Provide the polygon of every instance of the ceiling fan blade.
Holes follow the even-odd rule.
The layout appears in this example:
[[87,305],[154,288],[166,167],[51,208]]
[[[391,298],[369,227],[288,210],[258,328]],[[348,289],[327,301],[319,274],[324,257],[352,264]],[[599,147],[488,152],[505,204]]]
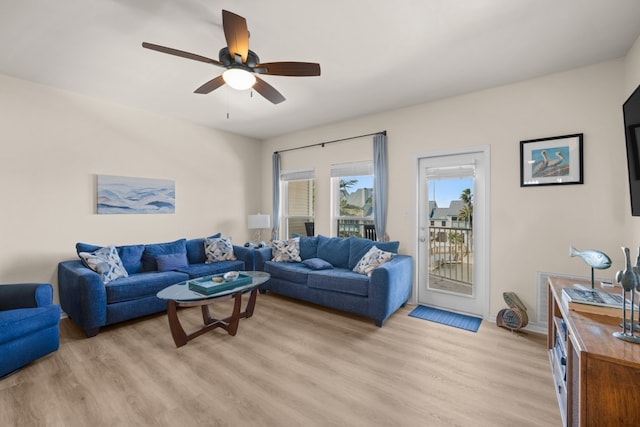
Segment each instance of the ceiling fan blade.
[[249,34],[245,18],[228,11],[222,9],[223,27],[225,36],[230,54],[232,58],[235,58],[236,54],[241,56],[242,59],[242,63],[246,63],[249,49]]
[[185,58],[221,66],[224,64],[216,60],[195,54],[179,50],[145,42],[141,45],[145,48]]
[[304,62],[273,62],[271,63],[263,63],[259,64],[254,68],[266,68],[266,71],[260,71],[262,74],[286,76],[320,76],[320,64]]
[[224,84],[225,82],[222,76],[222,75],[219,76],[205,83],[193,92],[196,93],[203,94],[207,94],[218,88]]
[[256,82],[253,87],[258,93],[268,100],[274,104],[279,104],[285,100],[284,96],[268,83],[256,76]]

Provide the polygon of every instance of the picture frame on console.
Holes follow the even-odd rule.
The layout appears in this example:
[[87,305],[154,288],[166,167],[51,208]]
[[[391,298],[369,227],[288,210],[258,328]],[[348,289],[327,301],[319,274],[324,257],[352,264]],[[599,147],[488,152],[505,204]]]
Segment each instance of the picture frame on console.
[[583,184],[583,133],[544,138],[520,141],[520,187],[554,185]]

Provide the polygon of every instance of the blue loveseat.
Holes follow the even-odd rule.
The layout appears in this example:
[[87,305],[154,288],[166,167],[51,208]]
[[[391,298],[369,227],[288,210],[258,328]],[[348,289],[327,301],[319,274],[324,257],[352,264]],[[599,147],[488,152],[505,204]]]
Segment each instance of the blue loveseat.
[[0,285],[0,378],[39,358],[55,351],[59,348],[59,332],[60,306],[53,303],[53,290],[51,284],[39,283]]
[[346,238],[331,238],[323,236],[309,237],[299,236],[299,262],[274,262],[272,248],[264,248],[256,251],[256,269],[270,273],[271,279],[261,286],[261,291],[272,291],[279,294],[372,318],[377,326],[382,326],[388,317],[407,302],[412,292],[413,270],[413,258],[406,255],[395,255],[392,259],[376,268],[368,275],[352,271],[366,253],[374,246],[383,251],[397,253],[399,242],[376,242],[366,239],[352,237]]
[[[119,246],[115,248],[128,276],[115,279],[105,284],[102,276],[89,268],[79,259],[60,262],[58,266],[58,282],[61,306],[71,319],[90,337],[95,336],[99,331],[100,327],[166,310],[166,302],[156,297],[157,292],[171,285],[193,278],[236,270],[254,270],[254,249],[233,245],[233,250],[236,260],[228,260],[206,263],[205,238],[189,239],[180,239],[173,242]],[[76,247],[78,254],[97,251],[100,247],[79,242]],[[180,255],[183,259],[186,253],[186,262],[178,266],[171,262],[171,257]],[[219,233],[210,238],[220,238]]]

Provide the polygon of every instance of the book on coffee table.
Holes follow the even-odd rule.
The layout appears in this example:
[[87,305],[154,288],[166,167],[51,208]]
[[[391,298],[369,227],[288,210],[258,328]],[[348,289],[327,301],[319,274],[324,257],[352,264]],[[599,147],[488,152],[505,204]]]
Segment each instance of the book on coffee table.
[[253,278],[251,276],[240,273],[236,279],[228,281],[224,280],[223,274],[215,275],[192,280],[188,282],[189,289],[204,295],[211,295],[228,290],[234,289],[252,282]]

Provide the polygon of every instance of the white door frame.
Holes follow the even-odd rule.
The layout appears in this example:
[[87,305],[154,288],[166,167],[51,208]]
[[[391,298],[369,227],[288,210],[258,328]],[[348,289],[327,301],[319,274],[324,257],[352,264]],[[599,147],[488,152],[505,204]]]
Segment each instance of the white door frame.
[[452,150],[432,152],[416,155],[414,161],[414,252],[414,276],[415,278],[411,300],[413,304],[418,304],[419,280],[419,262],[420,208],[419,204],[420,196],[420,160],[424,158],[465,154],[482,152],[484,161],[485,215],[480,224],[485,232],[481,244],[474,249],[479,253],[482,253],[483,263],[479,279],[483,280],[484,286],[479,291],[477,296],[481,303],[482,315],[484,319],[490,319],[490,268],[491,264],[490,259],[490,187],[490,177],[491,173],[490,162],[490,145],[482,145],[465,148]]

